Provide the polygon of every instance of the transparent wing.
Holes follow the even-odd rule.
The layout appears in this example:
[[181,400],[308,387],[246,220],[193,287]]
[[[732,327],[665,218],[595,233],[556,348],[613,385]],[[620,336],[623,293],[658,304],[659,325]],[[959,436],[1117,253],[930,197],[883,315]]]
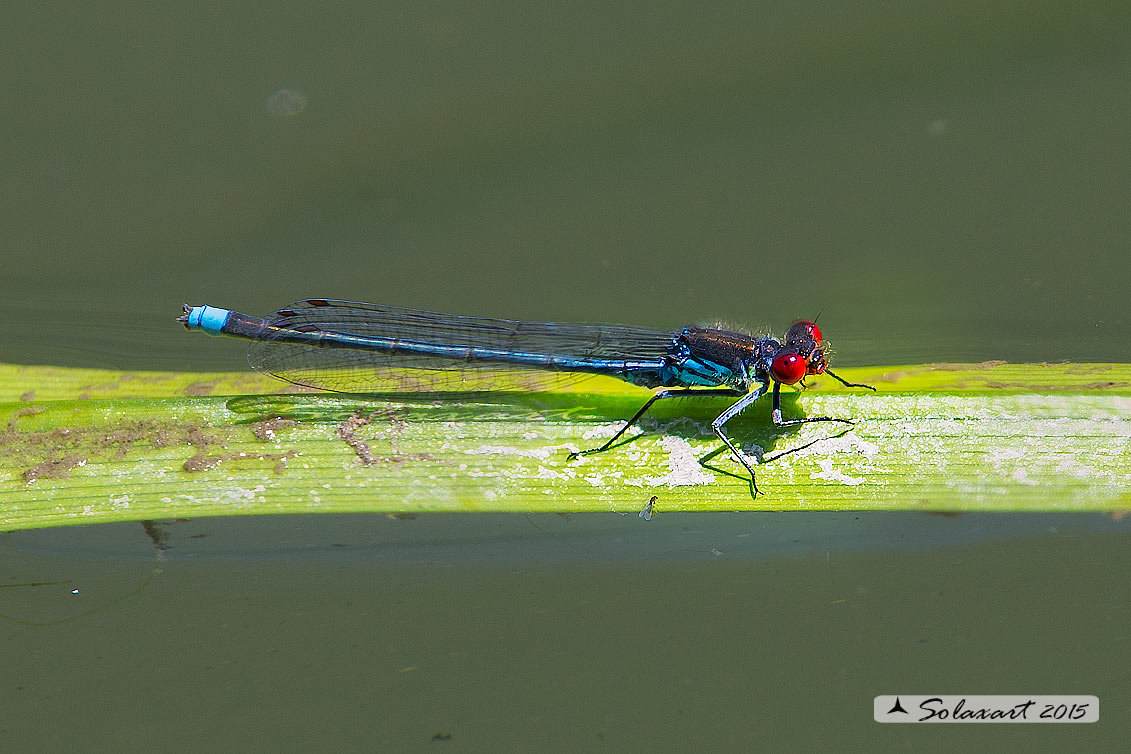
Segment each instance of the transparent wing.
[[[438,345],[497,349],[524,354],[544,354],[567,358],[645,361],[662,359],[673,337],[670,332],[613,325],[529,322],[453,315],[365,303],[311,299],[297,302],[277,312],[271,324],[277,328],[307,332],[328,331]],[[374,351],[316,347],[269,340],[253,342],[248,354],[249,364],[256,370],[296,384],[340,392],[401,392],[545,390],[592,376],[584,373],[540,370],[531,364],[472,361],[420,354],[387,354]]]

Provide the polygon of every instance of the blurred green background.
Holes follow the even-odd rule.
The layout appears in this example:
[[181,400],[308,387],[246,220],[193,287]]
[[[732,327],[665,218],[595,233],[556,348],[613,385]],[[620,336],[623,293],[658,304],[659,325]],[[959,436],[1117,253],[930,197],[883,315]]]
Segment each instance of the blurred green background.
[[[1131,6],[1125,3],[881,2],[851,3],[415,3],[16,3],[8,6],[0,36],[0,69],[5,97],[0,126],[5,151],[0,218],[8,261],[0,285],[0,358],[9,362],[170,369],[242,368],[242,347],[185,336],[172,321],[183,301],[264,314],[301,297],[335,297],[509,318],[612,321],[663,327],[718,321],[781,333],[794,317],[817,315],[842,364],[983,360],[1130,360],[1131,213],[1126,211],[1131,161],[1126,125],[1131,119]],[[272,102],[280,88],[301,94]]]

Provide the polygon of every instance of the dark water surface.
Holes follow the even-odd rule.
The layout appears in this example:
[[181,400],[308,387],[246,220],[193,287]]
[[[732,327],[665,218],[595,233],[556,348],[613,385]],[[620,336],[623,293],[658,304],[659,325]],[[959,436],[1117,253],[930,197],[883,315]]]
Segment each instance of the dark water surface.
[[[138,369],[246,369],[241,344],[188,335],[172,321],[184,301],[265,313],[304,296],[347,298],[491,317],[622,322],[660,328],[715,321],[781,333],[794,318],[817,316],[840,365],[967,361],[1131,361],[1131,213],[1127,212],[1131,167],[1131,4],[1058,2],[573,4],[331,3],[184,3],[15,4],[0,30],[3,266],[0,282],[0,361]],[[170,527],[170,546],[153,579],[154,544],[139,525],[0,536],[0,613],[25,622],[1,624],[0,739],[19,751],[114,750],[784,751],[1117,750],[1129,732],[1127,525],[1104,517],[776,516],[550,518],[294,519],[191,522]],[[1102,721],[1094,726],[878,726],[870,718],[872,696],[896,693],[1098,694]]]
[[[423,751],[442,742],[461,751],[796,751],[831,747],[838,751],[1114,750],[1127,680],[1123,652],[1128,522],[1097,516],[810,514],[660,514],[647,523],[636,516],[428,516],[402,521],[375,515],[209,519],[144,527],[135,524],[0,534],[0,566],[10,579],[43,585],[5,588],[5,740],[18,751],[66,751],[80,731],[87,750],[240,751],[374,750]],[[1101,723],[1088,726],[880,726],[869,719],[873,695],[928,690],[939,693],[1086,692],[1101,697]]]

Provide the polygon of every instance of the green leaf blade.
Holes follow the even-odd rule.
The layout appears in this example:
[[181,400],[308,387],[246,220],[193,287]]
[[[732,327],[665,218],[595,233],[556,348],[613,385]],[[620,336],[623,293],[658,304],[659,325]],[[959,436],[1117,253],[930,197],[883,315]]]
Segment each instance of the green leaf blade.
[[782,393],[786,415],[825,415],[856,420],[849,430],[824,422],[779,430],[770,423],[768,398],[731,423],[731,434],[750,451],[765,451],[757,476],[763,494],[753,499],[748,479],[710,431],[709,422],[728,404],[725,399],[666,400],[642,423],[641,434],[605,453],[568,461],[568,451],[600,445],[645,401],[649,393],[611,380],[592,379],[560,393],[506,393],[395,401],[305,392],[253,375],[132,374],[0,365],[0,530],[152,518],[306,512],[541,511],[638,511],[655,495],[657,512],[684,510],[753,510],[1114,511],[1131,509],[1131,364],[1004,365],[992,364],[844,369],[842,376],[853,381],[875,380],[878,393],[846,389],[823,379],[809,391]]

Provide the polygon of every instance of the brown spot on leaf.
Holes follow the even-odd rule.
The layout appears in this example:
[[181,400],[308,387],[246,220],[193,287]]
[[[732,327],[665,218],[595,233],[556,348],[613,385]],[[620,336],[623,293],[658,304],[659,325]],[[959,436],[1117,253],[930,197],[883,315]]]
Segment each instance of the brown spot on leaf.
[[15,411],[12,418],[8,423],[9,428],[14,428],[17,419],[25,417],[35,416],[46,412],[48,409],[41,407],[27,407]]
[[71,454],[64,457],[43,462],[23,471],[22,475],[25,481],[30,483],[42,479],[58,479],[68,477],[71,470],[86,463],[86,459],[76,454]]
[[191,397],[201,397],[211,395],[219,383],[219,380],[212,380],[214,381],[192,383],[184,388],[184,393]]
[[276,439],[276,432],[282,430],[288,429],[298,423],[294,420],[286,419],[279,417],[274,417],[270,419],[256,423],[253,427],[253,432],[257,439],[264,442],[272,441]]
[[376,417],[392,414],[390,409],[376,410],[366,417],[360,409],[338,426],[337,431],[338,435],[355,453],[364,465],[370,466],[380,463],[401,463],[408,460],[428,460],[434,458],[429,454],[405,454],[395,453],[391,455],[373,455],[369,445],[357,435],[357,430],[368,424]]
[[189,443],[200,448],[204,448],[210,445],[220,442],[215,434],[209,433],[196,426],[190,426],[186,432],[186,438]]
[[243,452],[209,456],[199,453],[194,455],[184,462],[183,467],[185,471],[192,472],[207,471],[223,463],[227,463],[250,460],[269,461],[275,461],[274,472],[281,475],[285,470],[287,461],[299,454],[294,450],[283,453],[247,453]]

